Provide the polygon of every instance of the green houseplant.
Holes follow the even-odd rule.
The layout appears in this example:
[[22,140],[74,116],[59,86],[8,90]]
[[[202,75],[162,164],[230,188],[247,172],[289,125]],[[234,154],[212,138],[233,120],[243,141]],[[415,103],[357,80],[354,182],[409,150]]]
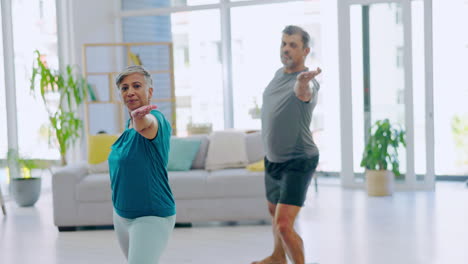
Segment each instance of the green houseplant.
[[13,149],[9,149],[7,156],[7,165],[11,181],[10,186],[10,190],[14,199],[19,206],[30,206],[34,205],[40,196],[41,184],[41,175],[36,173],[49,167],[45,161],[29,159],[20,156],[17,150]]
[[460,166],[468,168],[468,115],[455,115],[452,119],[451,125],[452,129],[452,133],[454,141],[458,156],[458,160],[457,162]]
[[49,130],[49,144],[58,144],[62,166],[67,164],[66,156],[68,148],[79,138],[83,122],[77,113],[80,106],[87,98],[90,92],[93,99],[92,88],[80,74],[76,72],[72,66],[68,65],[64,72],[51,70],[43,59],[39,51],[35,50],[36,56],[33,63],[30,91],[33,92],[39,91],[42,100],[48,113],[50,123],[48,128]]
[[370,135],[366,144],[360,166],[366,168],[366,181],[368,194],[372,196],[376,196],[391,195],[393,191],[393,182],[395,176],[400,176],[399,166],[398,151],[400,146],[406,147],[405,134],[404,130],[391,124],[387,118],[383,120],[378,120],[371,128]]

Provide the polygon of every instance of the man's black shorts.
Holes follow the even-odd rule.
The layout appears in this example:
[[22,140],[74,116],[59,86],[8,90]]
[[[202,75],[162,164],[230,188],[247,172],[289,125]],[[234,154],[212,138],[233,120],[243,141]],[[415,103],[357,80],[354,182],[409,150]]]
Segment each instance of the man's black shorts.
[[306,198],[307,191],[319,160],[319,156],[318,155],[311,158],[306,158],[294,159],[281,163],[269,162],[265,156],[265,183],[267,200],[273,204],[277,204],[280,203],[302,207]]

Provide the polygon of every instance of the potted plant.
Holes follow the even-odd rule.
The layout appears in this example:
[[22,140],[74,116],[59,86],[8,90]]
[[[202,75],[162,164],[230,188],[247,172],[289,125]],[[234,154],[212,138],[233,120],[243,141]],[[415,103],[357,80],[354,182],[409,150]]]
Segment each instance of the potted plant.
[[395,176],[400,176],[399,167],[398,150],[400,146],[406,147],[405,132],[403,129],[392,126],[388,119],[378,120],[371,128],[370,135],[366,144],[360,166],[366,168],[366,182],[368,195],[373,196],[380,196],[391,195],[393,191],[394,180]]
[[68,64],[64,72],[56,71],[49,69],[40,52],[36,50],[36,57],[34,60],[30,88],[31,92],[35,92],[39,90],[42,100],[48,113],[50,123],[49,130],[49,144],[57,143],[58,145],[61,158],[61,163],[63,166],[67,164],[66,156],[68,148],[79,138],[83,122],[77,113],[80,106],[87,98],[90,92],[93,99],[92,88],[80,74],[74,71],[73,67]]
[[248,112],[252,119],[260,119],[261,117],[261,110],[256,101],[256,99],[255,97],[253,101],[254,105],[252,108],[250,108]]
[[190,121],[187,125],[187,131],[189,135],[204,134],[210,134],[212,131],[212,124],[210,123],[193,123]]
[[10,149],[7,154],[7,159],[8,171],[11,180],[10,185],[10,191],[14,199],[19,206],[33,206],[39,198],[41,189],[41,171],[48,167],[46,163],[37,160],[22,158],[16,150]]

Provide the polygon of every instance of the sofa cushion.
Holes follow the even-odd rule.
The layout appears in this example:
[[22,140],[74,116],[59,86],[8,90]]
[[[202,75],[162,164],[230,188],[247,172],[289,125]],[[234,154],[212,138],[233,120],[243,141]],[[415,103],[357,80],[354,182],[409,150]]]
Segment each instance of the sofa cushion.
[[204,197],[219,198],[228,198],[226,199],[237,197],[265,197],[264,174],[263,172],[252,172],[243,168],[241,169],[226,169],[213,171],[208,175],[207,186],[207,192]]
[[257,162],[263,159],[265,155],[264,150],[261,132],[253,132],[255,133],[250,133],[246,135],[246,148],[248,159],[249,164]]
[[109,171],[109,169],[108,160],[105,161],[97,164],[88,164],[88,168],[89,174],[104,173],[108,173]]
[[234,168],[245,167],[248,163],[246,148],[245,134],[243,131],[229,130],[223,131],[216,131],[211,134],[209,138],[210,142],[205,165],[205,170],[216,170],[228,168]]
[[171,187],[175,199],[181,199],[202,198],[206,197],[206,184],[207,178],[209,173],[204,170],[191,170],[189,171],[169,171],[168,173],[169,183]]
[[203,169],[205,168],[205,164],[207,152],[208,151],[209,143],[208,135],[193,135],[186,138],[196,139],[200,139],[201,141],[198,151],[192,163],[191,169]]
[[171,145],[169,155],[169,159],[167,167],[167,170],[172,171],[188,171],[191,167],[194,159],[198,151],[201,141],[200,139],[190,138],[171,138]]
[[90,174],[83,178],[76,186],[76,200],[83,202],[111,201],[111,195],[110,178],[108,173],[101,173],[99,174]]

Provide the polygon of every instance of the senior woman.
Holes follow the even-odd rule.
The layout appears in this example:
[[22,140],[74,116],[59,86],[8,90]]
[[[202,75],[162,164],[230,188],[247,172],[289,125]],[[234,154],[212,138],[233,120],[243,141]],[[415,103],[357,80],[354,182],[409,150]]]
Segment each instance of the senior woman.
[[116,79],[116,85],[119,91],[120,98],[127,108],[130,116],[124,132],[112,146],[108,161],[109,163],[114,214],[113,219],[115,231],[121,248],[129,264],[153,264],[158,263],[160,257],[167,244],[175,224],[175,203],[168,181],[167,168],[168,156],[170,145],[171,128],[170,124],[156,106],[150,104],[153,92],[152,76],[141,66],[129,66],[122,71]]

